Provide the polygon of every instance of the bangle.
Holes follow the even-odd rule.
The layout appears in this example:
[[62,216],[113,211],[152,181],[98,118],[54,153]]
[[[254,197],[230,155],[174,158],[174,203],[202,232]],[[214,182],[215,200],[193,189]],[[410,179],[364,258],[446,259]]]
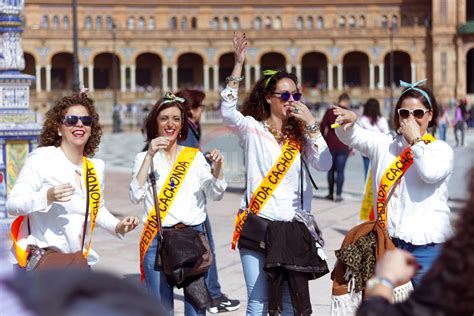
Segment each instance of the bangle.
[[233,82],[238,83],[244,79],[244,76],[238,77],[228,76],[227,78],[226,76],[225,82],[228,83],[230,81],[235,81]]
[[389,288],[392,290],[395,288],[395,284],[393,282],[386,278],[382,277],[378,277],[374,276],[368,280],[366,285],[366,289],[369,290],[373,289],[375,286],[379,284]]
[[320,127],[318,122],[317,121],[313,121],[315,122],[311,124],[306,126],[306,131],[311,134],[316,132],[319,131]]
[[420,141],[422,141],[421,137],[415,137],[415,139],[414,137],[410,143],[410,145],[414,145],[416,143]]

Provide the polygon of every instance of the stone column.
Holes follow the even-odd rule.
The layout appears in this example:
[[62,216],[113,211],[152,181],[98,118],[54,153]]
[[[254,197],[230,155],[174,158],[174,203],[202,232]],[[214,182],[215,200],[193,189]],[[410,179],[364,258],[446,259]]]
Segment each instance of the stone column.
[[303,80],[302,75],[302,68],[301,64],[296,64],[295,69],[296,67],[296,74],[301,86],[302,80]]
[[370,63],[369,66],[369,88],[370,90],[374,90],[375,87],[374,82],[374,64]]
[[126,65],[122,65],[124,64],[120,65],[120,80],[121,86],[120,88],[121,92],[125,92],[126,90]]
[[94,91],[94,75],[93,77],[94,70],[94,66],[92,65],[88,65],[88,83],[89,87],[88,88],[90,92]]
[[203,65],[204,81],[204,91],[209,91],[209,66],[206,64]]
[[84,87],[84,66],[81,64],[79,64],[78,67],[79,75],[78,73],[79,77],[79,86],[80,88]]
[[416,65],[413,61],[411,64],[411,82],[414,83],[417,81],[416,66]]
[[248,91],[250,90],[251,80],[250,75],[251,77],[251,67],[250,65],[246,63],[245,66],[245,90]]
[[214,87],[214,91],[218,92],[219,90],[219,65],[214,65],[213,68],[213,77]]
[[133,64],[131,65],[130,66],[130,84],[131,92],[136,92],[136,66],[137,65]]
[[178,72],[177,65],[172,65],[172,89],[174,93],[177,90],[178,86]]
[[292,65],[290,64],[286,64],[286,71],[287,73],[291,73],[292,67]]
[[168,67],[166,65],[162,65],[162,93],[167,92],[168,90]]
[[51,91],[51,65],[46,65],[46,91],[49,92]]
[[338,90],[342,90],[343,88],[343,65],[339,63],[338,65],[337,63],[337,75],[338,79],[337,84],[337,88]]
[[261,73],[261,69],[260,64],[256,64],[254,67],[255,71],[255,82],[256,82],[260,79]]
[[43,68],[39,65],[36,65],[35,69],[36,71],[35,75],[36,77],[36,90],[37,92],[41,92],[42,88],[41,87],[41,68]]
[[385,64],[381,63],[379,65],[379,77],[378,88],[379,90],[383,90],[384,88],[384,65]]
[[328,73],[327,79],[328,87],[328,91],[332,91],[333,89],[333,65],[331,64],[327,64],[327,75]]

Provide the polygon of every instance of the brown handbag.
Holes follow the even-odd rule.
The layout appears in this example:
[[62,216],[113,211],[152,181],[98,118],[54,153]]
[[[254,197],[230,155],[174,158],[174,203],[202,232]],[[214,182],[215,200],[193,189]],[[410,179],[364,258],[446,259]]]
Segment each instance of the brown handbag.
[[82,251],[71,253],[63,253],[59,252],[49,249],[47,249],[38,261],[34,267],[32,271],[42,271],[50,269],[56,269],[60,268],[67,269],[71,268],[76,269],[88,269],[89,266],[85,257],[83,256]]

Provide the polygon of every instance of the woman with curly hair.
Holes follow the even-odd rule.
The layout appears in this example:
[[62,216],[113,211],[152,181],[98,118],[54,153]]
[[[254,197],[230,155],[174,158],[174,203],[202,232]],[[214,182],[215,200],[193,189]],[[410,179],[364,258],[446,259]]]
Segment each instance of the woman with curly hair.
[[382,260],[377,263],[375,277],[387,281],[377,284],[366,292],[368,299],[362,303],[357,313],[359,316],[380,315],[392,316],[399,315],[415,315],[419,316],[438,315],[452,315],[461,316],[474,315],[474,254],[474,168],[470,170],[470,192],[467,203],[461,211],[455,225],[455,235],[445,243],[440,255],[433,265],[431,269],[422,280],[420,285],[405,302],[391,305],[392,291],[389,284],[405,283],[413,276],[417,269],[414,257],[406,251],[398,250],[386,253]]
[[[40,136],[38,148],[33,151],[26,161],[8,197],[6,208],[10,215],[23,216],[20,231],[23,238],[17,241],[21,249],[35,249],[35,254],[41,253],[38,249],[47,249],[63,253],[74,253],[82,250],[89,266],[98,262],[98,255],[89,247],[95,223],[119,237],[134,229],[138,223],[138,218],[129,216],[120,221],[105,207],[103,198],[104,186],[104,161],[97,159],[92,159],[99,144],[102,133],[98,115],[94,107],[93,100],[84,92],[75,95],[63,97],[46,113],[44,125]],[[34,269],[31,252],[26,262],[20,253],[16,252],[12,260],[23,267],[29,263],[28,270]]]
[[[320,171],[327,171],[331,166],[332,159],[325,141],[320,132],[318,124],[306,105],[301,100],[301,94],[297,87],[298,82],[295,75],[282,71],[266,70],[262,79],[258,80],[243,104],[240,113],[236,108],[238,97],[238,88],[248,44],[245,34],[234,34],[234,66],[231,76],[227,78],[227,87],[220,93],[223,99],[221,109],[224,121],[242,140],[246,164],[246,189],[236,221],[236,226],[232,244],[234,249],[238,241],[248,296],[247,314],[257,315],[281,313],[288,314],[307,314],[311,312],[308,293],[305,289],[305,283],[301,284],[302,294],[308,300],[296,302],[294,283],[284,281],[279,284],[281,274],[273,273],[272,284],[267,283],[264,266],[273,253],[269,243],[283,247],[279,253],[286,254],[286,247],[294,248],[316,245],[308,241],[313,240],[304,224],[300,234],[295,230],[287,229],[292,225],[300,228],[298,219],[305,218],[314,223],[310,215],[312,194],[309,171],[302,168],[305,163]],[[254,248],[248,243],[244,243],[245,232],[258,233],[250,227],[251,220],[262,223],[267,222],[268,228],[261,237],[260,248]],[[295,234],[277,234],[281,239],[268,242],[264,250],[262,244],[274,228],[278,223],[278,228]],[[324,274],[324,260],[315,259],[318,264],[314,269],[316,274]],[[272,267],[282,267],[284,260],[297,258],[277,258]],[[309,253],[309,247],[300,253]]]

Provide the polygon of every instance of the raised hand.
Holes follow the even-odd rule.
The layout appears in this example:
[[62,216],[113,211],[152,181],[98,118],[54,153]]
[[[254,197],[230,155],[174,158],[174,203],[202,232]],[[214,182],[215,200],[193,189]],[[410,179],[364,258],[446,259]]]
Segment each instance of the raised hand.
[[300,120],[307,125],[312,125],[315,121],[315,120],[311,112],[307,106],[303,103],[300,101],[290,101],[290,105],[287,110],[290,112],[290,115]]
[[222,153],[217,149],[213,149],[211,152],[206,154],[206,158],[210,160],[212,163],[212,172],[215,178],[223,179],[223,169],[224,157]]
[[412,141],[416,138],[421,137],[420,127],[412,115],[409,118],[400,120],[400,126],[398,130],[397,131],[398,133],[403,135],[408,142]]
[[335,105],[333,105],[333,113],[338,116],[337,117],[335,123],[337,123],[341,125],[344,130],[346,130],[357,120],[357,116],[354,112]]
[[150,142],[149,147],[147,153],[150,157],[154,157],[154,156],[159,149],[164,149],[168,147],[170,143],[170,141],[168,137],[160,136],[155,138]]
[[237,64],[243,64],[245,60],[247,50],[248,46],[248,42],[245,33],[240,33],[234,32],[233,39],[234,52],[235,62]]
[[47,191],[47,201],[48,205],[56,201],[57,202],[67,202],[71,200],[71,196],[73,195],[75,190],[73,186],[71,184],[67,183],[68,184],[63,184],[56,186],[50,187]]

